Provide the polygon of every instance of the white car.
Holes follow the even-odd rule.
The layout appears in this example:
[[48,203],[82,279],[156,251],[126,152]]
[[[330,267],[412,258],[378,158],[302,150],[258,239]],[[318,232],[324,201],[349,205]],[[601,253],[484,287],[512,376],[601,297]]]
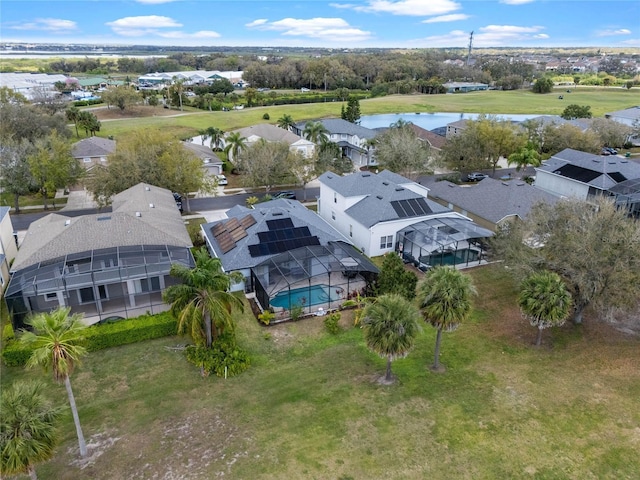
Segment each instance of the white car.
[[214,176],[216,177],[217,185],[220,186],[224,186],[228,184],[228,181],[225,175],[221,174]]

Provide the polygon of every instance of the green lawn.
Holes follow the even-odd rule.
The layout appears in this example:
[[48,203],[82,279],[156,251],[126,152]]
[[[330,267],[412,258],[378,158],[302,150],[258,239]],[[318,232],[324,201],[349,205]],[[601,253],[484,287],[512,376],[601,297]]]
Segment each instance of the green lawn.
[[[366,350],[360,329],[353,327],[349,313],[340,321],[345,330],[337,336],[326,335],[319,318],[265,328],[247,315],[239,317],[239,340],[252,356],[252,368],[233,379],[202,378],[180,353],[169,348],[185,342],[185,338],[174,337],[92,353],[71,379],[92,458],[82,466],[77,461],[77,448],[71,416],[65,419],[63,442],[52,461],[37,468],[41,478],[74,479],[157,478],[318,479],[636,479],[640,474],[640,405],[640,339],[626,336],[589,318],[583,329],[570,326],[545,334],[543,348],[532,347],[535,331],[523,321],[514,305],[514,287],[500,266],[471,270],[479,292],[472,321],[443,338],[442,359],[448,371],[437,375],[426,368],[432,360],[435,331],[426,325],[411,355],[392,364],[400,382],[393,386],[381,386],[374,381],[384,372],[384,361]],[[20,377],[49,379],[40,371],[2,368],[2,385]],[[50,394],[62,404],[67,399],[62,386],[51,386]]]
[[[502,92],[498,91],[475,92],[463,94],[437,95],[394,95],[360,101],[362,115],[400,113],[431,112],[450,112],[559,115],[568,104],[590,105],[594,117],[601,116],[608,112],[626,108],[637,104],[637,89],[579,87],[566,94],[566,87],[549,94],[542,95],[523,90]],[[283,114],[289,114],[297,121],[340,116],[342,102],[323,103],[259,107],[227,112],[210,112],[202,111],[171,117],[150,117],[102,122],[100,135],[117,137],[137,128],[160,128],[180,137],[196,135],[197,131],[212,126],[228,131],[264,122],[263,115],[268,112],[270,118],[269,123],[275,124]],[[558,94],[563,94],[564,100],[558,100]]]

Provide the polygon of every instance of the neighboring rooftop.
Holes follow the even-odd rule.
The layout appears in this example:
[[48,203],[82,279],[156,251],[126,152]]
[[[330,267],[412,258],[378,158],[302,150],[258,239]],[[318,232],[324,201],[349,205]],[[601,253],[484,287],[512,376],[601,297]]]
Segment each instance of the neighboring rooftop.
[[429,197],[439,199],[452,204],[476,216],[496,224],[509,216],[517,216],[524,219],[535,204],[542,201],[550,203],[556,203],[560,198],[540,190],[520,180],[501,181],[490,178],[485,178],[473,186],[461,186],[445,181],[434,182],[429,184]]
[[110,139],[96,136],[91,136],[76,142],[72,147],[72,155],[74,158],[97,157],[105,157],[114,153],[116,149],[116,142]]
[[169,190],[141,183],[116,195],[113,200],[112,212],[74,217],[68,217],[58,214],[51,214],[32,223],[27,232],[11,270],[16,271],[37,263],[76,253],[106,248],[140,245],[167,245],[188,247],[192,244],[172,194]]
[[243,137],[248,139],[254,136],[256,136],[270,142],[284,142],[290,145],[303,139],[302,138],[290,131],[271,124],[262,123],[233,131],[238,133]]
[[[376,131],[347,121],[342,119],[322,119],[318,121],[328,130],[329,134],[344,134],[354,136],[361,138],[370,139],[375,137],[377,132]],[[301,131],[303,131],[307,122],[300,122],[294,126]]]

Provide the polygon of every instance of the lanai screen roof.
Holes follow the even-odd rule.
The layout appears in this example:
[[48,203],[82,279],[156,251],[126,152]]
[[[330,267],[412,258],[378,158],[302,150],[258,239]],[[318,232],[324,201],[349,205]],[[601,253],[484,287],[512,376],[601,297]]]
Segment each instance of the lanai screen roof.
[[306,246],[271,257],[254,268],[254,270],[261,270],[265,267],[278,271],[288,284],[292,285],[303,279],[334,272],[351,272],[360,273],[365,272],[378,273],[378,269],[368,258],[361,254],[352,246],[344,242],[332,241],[325,245],[316,245]]
[[441,247],[470,239],[487,238],[495,234],[491,231],[481,227],[471,221],[458,218],[446,217],[442,218],[432,218],[410,225],[399,232],[399,238],[404,237],[411,240],[422,247],[426,250],[434,251]]

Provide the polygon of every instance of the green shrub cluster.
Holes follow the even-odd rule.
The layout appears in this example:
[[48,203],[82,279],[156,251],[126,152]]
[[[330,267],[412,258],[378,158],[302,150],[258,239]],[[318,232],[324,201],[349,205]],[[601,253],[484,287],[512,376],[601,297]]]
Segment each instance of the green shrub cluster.
[[225,334],[214,341],[211,348],[207,348],[203,346],[188,346],[185,351],[186,357],[188,361],[198,367],[202,368],[206,375],[213,373],[219,377],[232,377],[240,374],[249,368],[250,362],[248,355],[245,351],[238,347],[234,336],[229,334]]
[[95,105],[104,103],[102,99],[95,99],[91,100],[82,100],[74,101],[73,104],[74,106],[79,107],[84,106]]
[[338,323],[341,317],[340,313],[336,312],[325,317],[323,321],[325,328],[330,334],[335,335],[339,333],[341,329]]
[[[147,315],[136,318],[105,324],[96,324],[86,329],[85,334],[84,346],[89,352],[142,341],[152,339],[175,335],[177,330],[177,321],[168,311],[157,315]],[[25,365],[33,349],[23,347],[18,341],[14,340],[6,343],[5,347],[2,352],[2,358],[6,366],[20,366]]]

